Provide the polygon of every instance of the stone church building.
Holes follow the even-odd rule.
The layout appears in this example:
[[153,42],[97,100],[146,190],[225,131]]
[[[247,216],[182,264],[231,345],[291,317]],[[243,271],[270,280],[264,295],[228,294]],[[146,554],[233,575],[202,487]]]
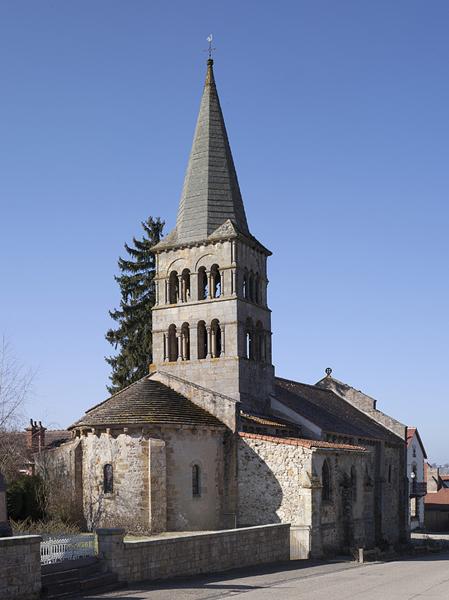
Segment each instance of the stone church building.
[[315,386],[276,377],[272,363],[271,318],[267,293],[267,262],[271,252],[250,232],[214,79],[213,61],[209,59],[201,103],[175,227],[156,247],[156,303],[153,309],[153,360],[147,376],[89,410],[71,428],[72,440],[42,455],[41,464],[64,479],[74,510],[90,528],[110,524],[153,533],[169,530],[209,530],[281,522],[291,523],[297,557],[318,556],[349,550],[353,547],[396,544],[407,537],[407,495],[405,427],[376,408],[375,400],[333,378],[330,370]]

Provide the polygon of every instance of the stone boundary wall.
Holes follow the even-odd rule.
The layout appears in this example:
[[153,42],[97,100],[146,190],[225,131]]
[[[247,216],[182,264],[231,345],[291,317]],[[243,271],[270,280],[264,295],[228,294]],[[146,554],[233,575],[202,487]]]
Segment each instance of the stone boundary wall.
[[39,598],[41,587],[40,543],[42,538],[36,535],[28,536],[16,536],[4,538],[0,538],[0,600],[33,600]]
[[117,574],[119,581],[132,582],[218,572],[234,568],[290,560],[290,524],[273,524],[269,525],[211,532],[203,532],[190,535],[182,535],[143,541],[124,541],[124,529],[97,529],[99,555],[105,562],[109,571]]

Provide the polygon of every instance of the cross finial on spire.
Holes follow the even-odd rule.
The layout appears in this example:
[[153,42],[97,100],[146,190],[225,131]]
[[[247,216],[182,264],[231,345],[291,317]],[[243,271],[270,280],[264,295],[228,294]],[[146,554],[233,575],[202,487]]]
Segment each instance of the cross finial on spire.
[[213,36],[212,32],[207,38],[208,44],[209,42],[208,53],[208,57],[210,61],[212,58],[212,53],[217,49],[212,47]]

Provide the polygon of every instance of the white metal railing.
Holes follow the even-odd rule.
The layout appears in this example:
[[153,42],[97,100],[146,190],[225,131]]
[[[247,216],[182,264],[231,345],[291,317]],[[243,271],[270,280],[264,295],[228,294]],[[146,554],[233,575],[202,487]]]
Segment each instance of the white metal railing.
[[50,536],[42,540],[40,547],[41,564],[50,564],[92,556],[96,554],[95,534],[88,534],[84,535],[72,535]]

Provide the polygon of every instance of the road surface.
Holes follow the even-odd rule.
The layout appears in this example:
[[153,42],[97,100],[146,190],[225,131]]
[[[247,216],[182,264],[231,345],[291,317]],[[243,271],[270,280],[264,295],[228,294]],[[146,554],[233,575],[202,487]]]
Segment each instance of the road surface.
[[262,567],[243,569],[207,577],[198,577],[176,581],[160,582],[156,585],[136,585],[130,590],[112,592],[98,596],[84,596],[97,600],[215,600],[231,598],[237,600],[415,600],[449,600],[449,552],[421,557],[415,557],[391,562],[357,565],[353,563],[335,562],[324,564],[313,564],[300,561]]

